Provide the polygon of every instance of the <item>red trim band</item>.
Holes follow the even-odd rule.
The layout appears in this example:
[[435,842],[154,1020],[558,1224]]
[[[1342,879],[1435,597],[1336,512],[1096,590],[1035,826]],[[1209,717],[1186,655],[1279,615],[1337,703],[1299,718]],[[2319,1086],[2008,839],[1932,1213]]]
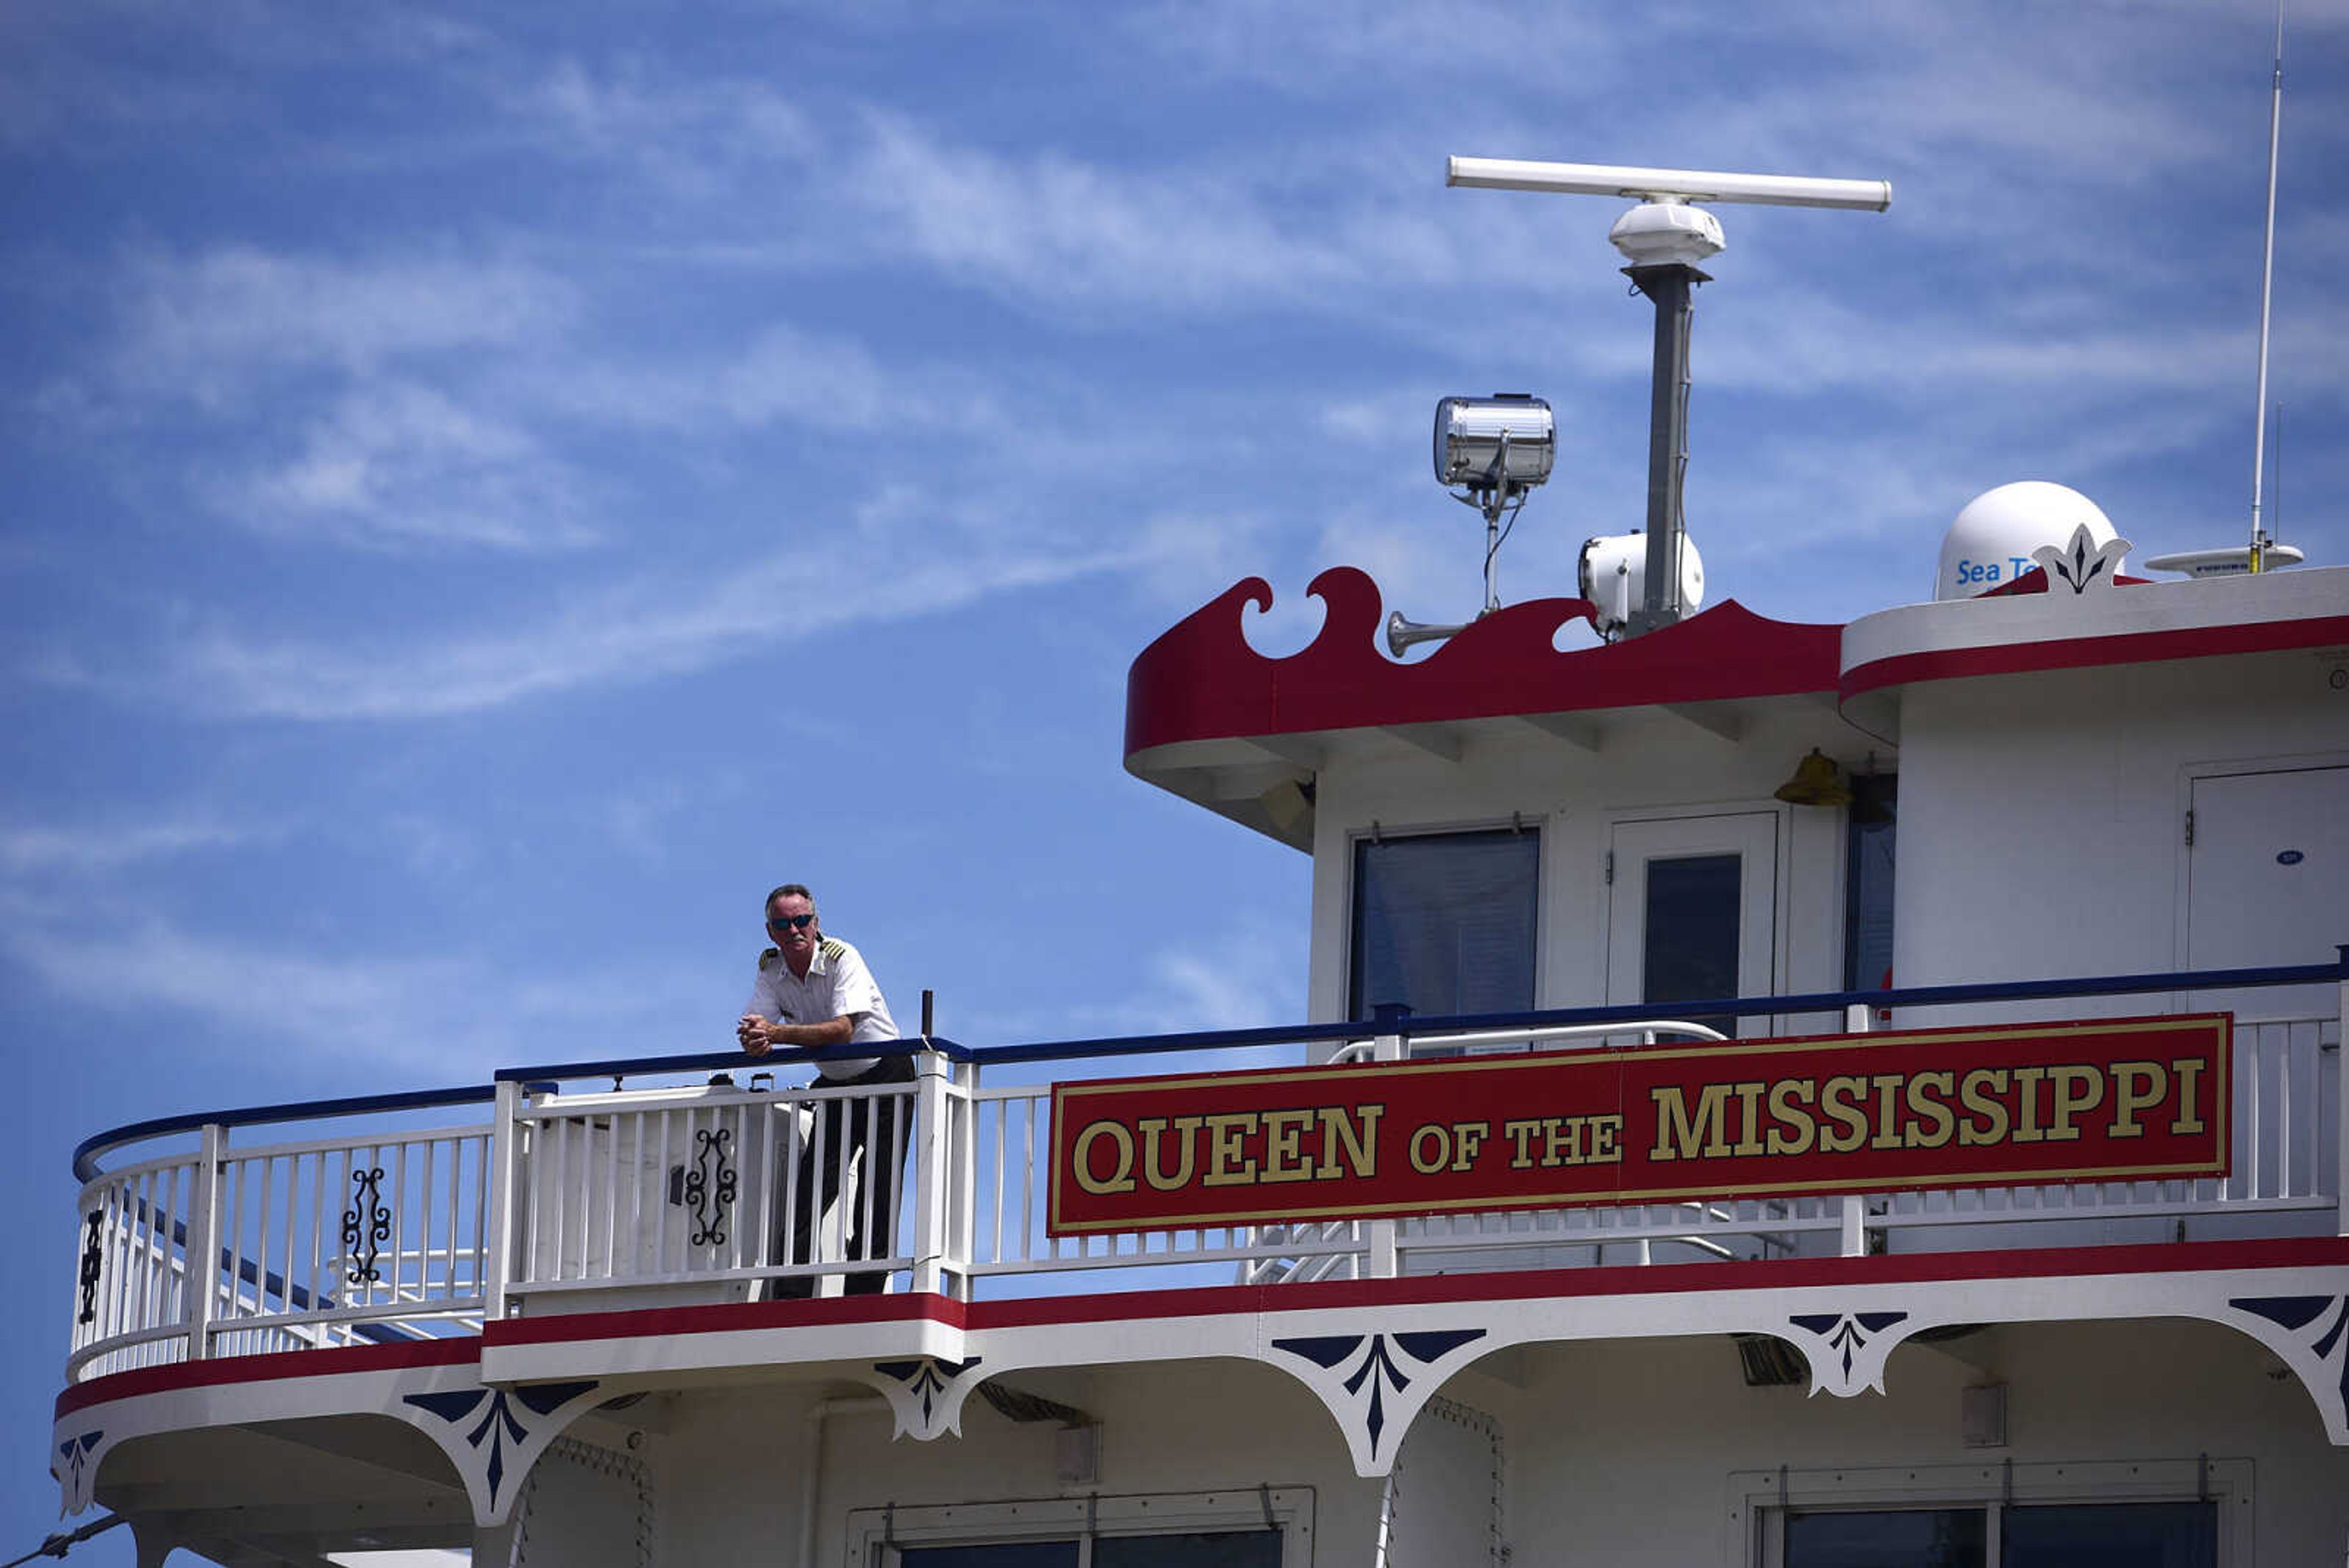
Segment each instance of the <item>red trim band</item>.
[[695,1306],[496,1321],[482,1335],[395,1345],[275,1353],[137,1369],[68,1387],[56,1400],[57,1416],[112,1400],[187,1387],[472,1362],[490,1345],[579,1342],[863,1323],[924,1321],[972,1330],[1439,1303],[1654,1294],[1957,1281],[2182,1273],[2308,1267],[2349,1268],[2349,1237],[2323,1236],[2273,1240],[1920,1253],[1726,1263],[1651,1264],[1296,1284],[1216,1286],[966,1303],[929,1293]]
[[1962,678],[2306,649],[2349,642],[2349,615],[2127,633],[1892,654],[1845,671],[1838,684],[1843,700],[1887,687]]
[[464,1335],[414,1343],[253,1354],[132,1369],[67,1386],[56,1397],[55,1413],[59,1417],[75,1410],[119,1399],[179,1389],[285,1378],[318,1376],[478,1362],[483,1344],[479,1336]]
[[485,1324],[484,1347],[840,1324],[926,1320],[957,1328],[967,1327],[968,1314],[982,1309],[939,1294],[926,1293],[748,1303],[732,1303],[500,1320]]

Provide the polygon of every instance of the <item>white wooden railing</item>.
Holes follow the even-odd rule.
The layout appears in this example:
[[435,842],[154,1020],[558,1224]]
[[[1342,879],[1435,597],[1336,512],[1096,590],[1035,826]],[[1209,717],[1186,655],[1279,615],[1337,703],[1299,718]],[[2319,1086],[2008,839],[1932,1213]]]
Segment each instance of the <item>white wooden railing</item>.
[[[2237,1019],[2232,1172],[2224,1179],[1537,1210],[1444,1218],[1179,1229],[1061,1240],[1045,1235],[1051,1090],[1043,1083],[983,1083],[977,1054],[922,1052],[913,1085],[766,1090],[726,1082],[563,1094],[546,1083],[500,1082],[486,1123],[242,1142],[288,1121],[261,1116],[178,1129],[187,1147],[95,1175],[82,1189],[70,1374],[76,1379],[188,1358],[477,1332],[484,1317],[748,1299],[878,1284],[963,1295],[1034,1290],[1041,1275],[1073,1289],[1110,1270],[1162,1270],[1151,1282],[1282,1282],[1440,1272],[2349,1232],[2339,1014]],[[1435,1030],[1364,1039],[1350,1052],[1366,1073],[1409,1054],[1597,1046],[1600,1030],[1582,1026],[1506,1033]],[[1252,1040],[1257,1064],[1295,1063],[1305,1047],[1270,1033]],[[1075,1075],[1061,1063],[996,1069],[997,1076]],[[1853,1007],[1846,1028],[1867,1028],[1868,1009]],[[153,1139],[131,1128],[107,1148]],[[868,1164],[857,1148],[895,1147]],[[367,1121],[406,1119],[371,1106]]]

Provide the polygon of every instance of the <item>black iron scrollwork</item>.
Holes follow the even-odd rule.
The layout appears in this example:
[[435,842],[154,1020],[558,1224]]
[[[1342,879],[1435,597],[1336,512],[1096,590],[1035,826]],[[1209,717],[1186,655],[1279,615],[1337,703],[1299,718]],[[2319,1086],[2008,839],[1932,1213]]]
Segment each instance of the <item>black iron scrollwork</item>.
[[354,1262],[347,1272],[347,1282],[356,1285],[379,1282],[382,1277],[378,1265],[384,1241],[389,1239],[392,1228],[391,1210],[380,1199],[379,1185],[384,1175],[382,1167],[358,1168],[350,1172],[355,1188],[353,1207],[344,1212],[341,1235],[343,1245],[354,1254]]
[[102,1269],[102,1252],[100,1236],[104,1215],[102,1210],[94,1210],[86,1217],[87,1237],[79,1265],[78,1279],[81,1299],[78,1322],[85,1325],[96,1320],[96,1297]]
[[[728,1210],[736,1199],[738,1187],[737,1172],[727,1161],[732,1130],[722,1127],[698,1131],[695,1164],[684,1178],[685,1199],[697,1222],[691,1240],[694,1245],[726,1244],[729,1236],[725,1227]],[[708,1166],[713,1156],[717,1163],[714,1177]]]

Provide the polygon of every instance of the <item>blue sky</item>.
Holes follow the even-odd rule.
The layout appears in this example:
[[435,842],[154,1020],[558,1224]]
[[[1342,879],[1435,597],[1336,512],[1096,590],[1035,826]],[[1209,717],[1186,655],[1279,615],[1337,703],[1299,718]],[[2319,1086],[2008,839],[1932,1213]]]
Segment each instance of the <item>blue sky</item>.
[[[55,1514],[41,1457],[70,1310],[73,1142],[116,1122],[218,1106],[471,1082],[512,1062],[722,1048],[747,986],[764,888],[806,880],[911,1023],[930,986],[943,1031],[972,1044],[1293,1020],[1303,1015],[1307,863],[1121,773],[1124,668],[1150,638],[1245,574],[1275,585],[1259,646],[1285,651],[1314,630],[1303,587],[1325,565],[1361,565],[1415,619],[1460,619],[1479,602],[1478,524],[1427,473],[1427,419],[1443,393],[1533,390],[1558,410],[1560,458],[1502,558],[1505,598],[1568,593],[1579,542],[1641,522],[1649,317],[1604,240],[1618,202],[1444,189],[1447,153],[1891,179],[1888,214],[1724,208],[1730,245],[1698,299],[1689,515],[1713,594],[1786,619],[1839,619],[1927,596],[1941,529],[1971,495],[2013,478],[2074,484],[2146,553],[2238,542],[2247,528],[2271,12],[2240,4],[1340,5],[363,7],[18,0],[0,12],[0,1032],[16,1075],[5,1115],[12,1257],[0,1553],[29,1548]],[[2283,403],[2281,534],[2327,564],[2349,559],[2341,366],[2349,362],[2349,4],[2325,0],[2292,17],[2272,395]]]

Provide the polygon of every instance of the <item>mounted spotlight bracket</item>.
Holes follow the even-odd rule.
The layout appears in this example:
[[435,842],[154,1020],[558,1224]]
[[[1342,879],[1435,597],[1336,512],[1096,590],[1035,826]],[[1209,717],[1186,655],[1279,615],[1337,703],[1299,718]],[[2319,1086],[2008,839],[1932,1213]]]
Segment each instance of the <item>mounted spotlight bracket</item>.
[[1499,608],[1495,558],[1507,531],[1502,521],[1506,515],[1511,527],[1530,490],[1547,481],[1555,457],[1555,420],[1547,400],[1522,393],[1496,393],[1488,398],[1446,397],[1438,402],[1433,429],[1433,467],[1439,483],[1458,489],[1454,498],[1479,509],[1486,523],[1487,545],[1485,559],[1485,596],[1482,614]]

